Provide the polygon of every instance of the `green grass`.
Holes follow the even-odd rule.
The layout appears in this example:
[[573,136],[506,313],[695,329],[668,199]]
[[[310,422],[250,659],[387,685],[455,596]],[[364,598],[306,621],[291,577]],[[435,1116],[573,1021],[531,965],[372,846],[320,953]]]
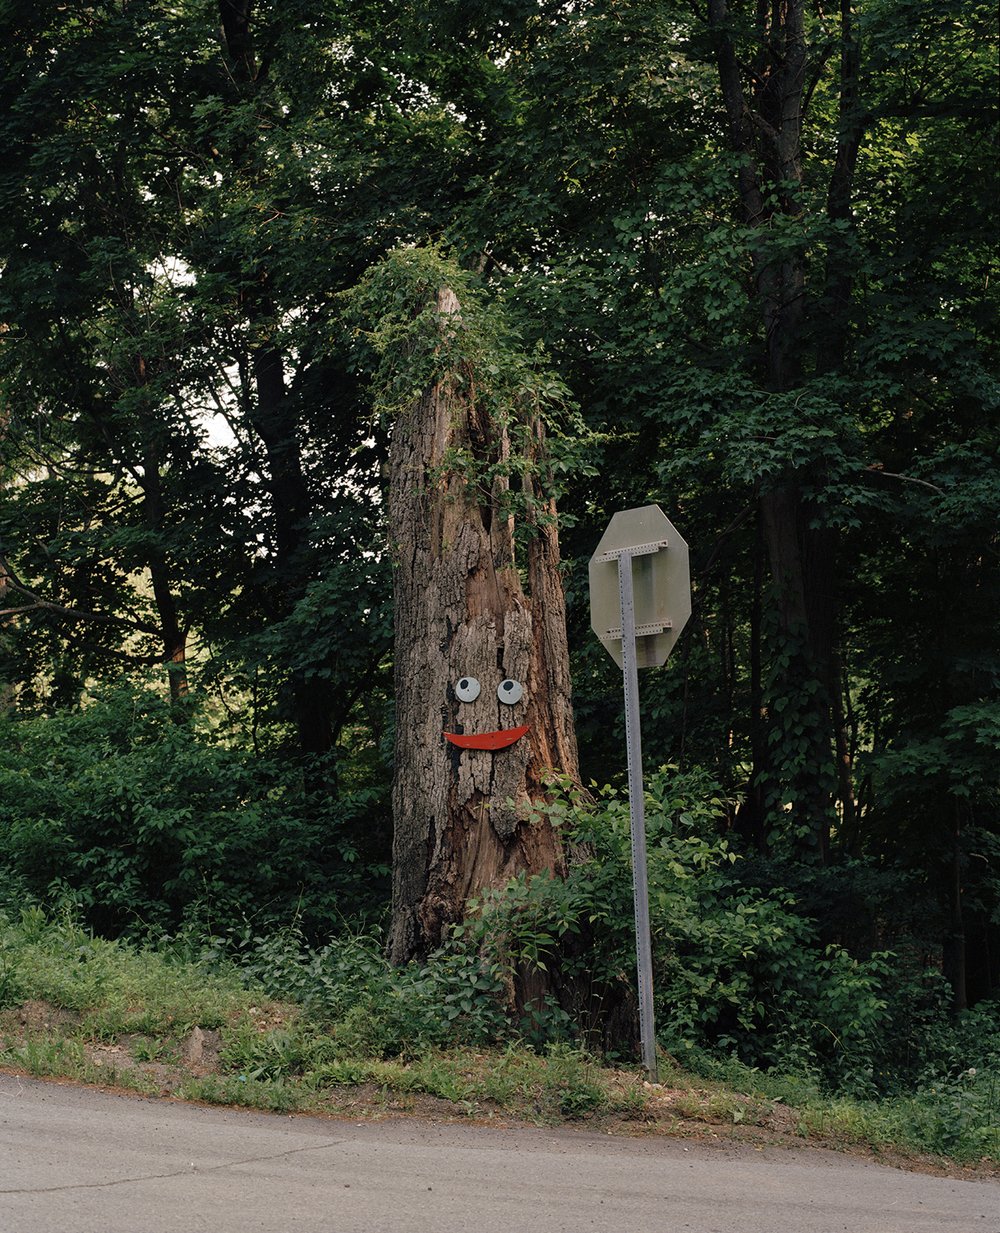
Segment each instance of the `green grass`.
[[962,1163],[1000,1162],[1000,1073],[992,1069],[971,1069],[925,1082],[917,1093],[868,1099],[825,1093],[814,1079],[804,1075],[763,1073],[732,1060],[720,1062],[701,1057],[697,1069],[724,1092],[741,1094],[759,1106],[784,1106],[795,1114],[797,1132],[804,1138],[830,1140],[850,1145],[944,1156]]
[[49,923],[36,908],[23,912],[20,924],[0,926],[3,949],[14,969],[9,982],[18,989],[18,1000],[37,999],[83,1016],[87,1032],[108,1038],[132,1031],[152,1035],[189,1030],[195,1025],[210,1029],[229,1022],[252,1004],[253,998],[242,985],[235,969],[220,968],[212,971],[196,964],[173,962],[167,954],[93,937],[66,919]]
[[158,1094],[159,1087],[145,1075],[130,1068],[120,1068],[112,1062],[102,1063],[88,1059],[82,1042],[73,1039],[53,1038],[33,1038],[11,1047],[0,1047],[0,1066],[41,1078],[66,1078],[85,1084],[104,1087],[109,1086],[131,1090],[144,1095]]
[[[355,976],[355,1004],[348,1006],[351,973],[348,969],[324,1005],[274,1001],[229,961],[190,962],[161,951],[93,938],[67,919],[51,920],[30,909],[15,923],[0,917],[0,1066],[31,1074],[154,1093],[166,1090],[183,1099],[277,1111],[345,1112],[360,1116],[403,1111],[463,1117],[510,1117],[542,1124],[602,1119],[610,1125],[633,1121],[666,1133],[705,1124],[716,1133],[789,1133],[804,1140],[883,1151],[931,1153],[965,1162],[1000,1161],[1000,1078],[988,1069],[972,1069],[928,1083],[917,1093],[875,1101],[827,1096],[810,1076],[762,1073],[735,1062],[697,1056],[690,1070],[663,1056],[659,1088],[649,1088],[638,1070],[605,1067],[585,1051],[564,1043],[536,1051],[515,1039],[506,1044],[440,1043],[427,1037],[428,1005],[419,1005],[410,1024],[406,997],[394,993],[370,952],[361,952],[367,970]],[[194,1027],[217,1030],[219,1047],[203,1071],[185,1063],[185,1047]],[[392,1030],[363,1017],[387,1008]]]

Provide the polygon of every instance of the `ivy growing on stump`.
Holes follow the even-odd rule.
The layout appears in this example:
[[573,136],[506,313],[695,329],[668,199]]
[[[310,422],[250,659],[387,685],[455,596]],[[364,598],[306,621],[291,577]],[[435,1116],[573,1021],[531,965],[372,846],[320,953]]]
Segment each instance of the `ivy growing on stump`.
[[[393,801],[394,825],[391,959],[398,963],[433,949],[464,915],[466,902],[486,889],[501,887],[517,874],[565,875],[566,862],[561,835],[533,804],[544,797],[552,769],[576,782],[578,763],[572,712],[565,614],[553,497],[542,492],[545,473],[543,406],[562,392],[556,383],[542,379],[505,332],[498,313],[481,305],[466,277],[436,254],[410,250],[396,254],[368,281],[362,297],[385,306],[373,341],[381,354],[384,409],[393,415],[388,511],[394,570],[396,726]],[[470,737],[494,748],[467,747]]]

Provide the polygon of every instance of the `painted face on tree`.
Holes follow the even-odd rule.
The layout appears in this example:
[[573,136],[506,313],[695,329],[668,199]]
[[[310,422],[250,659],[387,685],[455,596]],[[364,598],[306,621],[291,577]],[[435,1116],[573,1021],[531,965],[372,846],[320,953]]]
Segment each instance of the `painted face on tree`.
[[[493,731],[475,734],[444,732],[446,740],[461,748],[496,751],[512,745],[529,731],[529,724],[515,727],[498,729]],[[496,697],[503,706],[513,707],[523,699],[524,689],[518,681],[506,677],[497,687]],[[473,677],[463,677],[453,684],[454,693],[460,703],[473,703],[479,698],[482,691],[481,683]]]

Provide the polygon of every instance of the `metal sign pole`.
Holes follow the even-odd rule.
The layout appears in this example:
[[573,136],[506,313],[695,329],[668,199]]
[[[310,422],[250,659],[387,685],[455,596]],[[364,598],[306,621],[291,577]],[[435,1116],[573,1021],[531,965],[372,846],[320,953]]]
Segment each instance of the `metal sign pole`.
[[654,1023],[651,941],[648,898],[648,883],[636,641],[632,559],[631,551],[624,549],[618,557],[628,774],[630,812],[640,1031],[643,1064],[652,1082],[658,1081]]
[[[663,665],[691,614],[690,576],[687,544],[656,504],[614,513],[589,562],[591,626],[610,655],[623,670],[624,685],[640,1025],[643,1064],[652,1081],[657,1079],[654,1021],[651,944],[638,684],[638,669]],[[645,558],[637,579],[633,575],[633,558]]]

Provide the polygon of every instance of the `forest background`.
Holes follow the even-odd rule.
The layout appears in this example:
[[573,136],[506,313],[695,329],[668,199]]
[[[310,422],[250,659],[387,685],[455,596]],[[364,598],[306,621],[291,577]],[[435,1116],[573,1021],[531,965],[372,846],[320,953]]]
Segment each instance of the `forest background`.
[[[9,907],[64,904],[104,937],[228,939],[235,949],[294,926],[305,948],[384,926],[392,841],[392,559],[383,518],[392,409],[422,390],[404,363],[406,328],[445,283],[477,309],[492,361],[475,377],[486,391],[512,369],[528,374],[549,435],[549,489],[558,501],[581,770],[591,801],[555,794],[550,807],[595,856],[558,887],[518,884],[493,904],[519,962],[569,961],[627,979],[629,917],[620,675],[589,630],[585,564],[612,511],[658,501],[691,543],[695,611],[666,670],[643,674],[643,737],[651,781],[653,907],[662,1043],[822,1073],[827,1082],[878,1091],[918,1081],[928,1066],[969,1068],[958,1039],[1000,1049],[1000,834],[998,600],[997,12],[974,0],[742,3],[373,3],[324,0],[64,4],[3,0],[0,200],[0,894]],[[573,1033],[572,1016],[554,1004],[531,1031]]]

